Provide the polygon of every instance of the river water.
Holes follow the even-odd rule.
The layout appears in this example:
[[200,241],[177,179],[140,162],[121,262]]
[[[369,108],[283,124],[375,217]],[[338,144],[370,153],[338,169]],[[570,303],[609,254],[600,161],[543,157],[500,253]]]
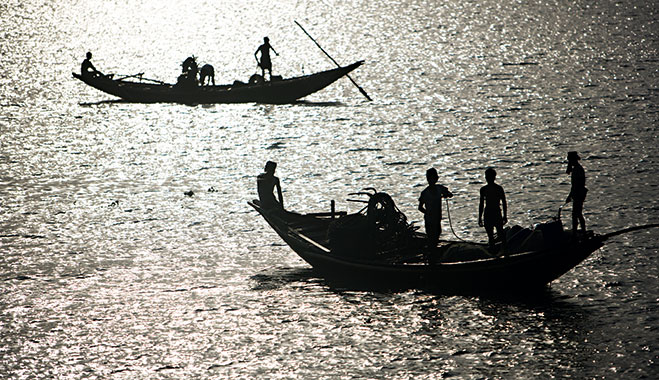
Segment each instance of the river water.
[[[415,291],[375,292],[333,288],[317,277],[245,202],[255,197],[255,178],[266,160],[277,160],[287,208],[302,211],[328,210],[332,198],[340,209],[354,209],[346,194],[371,186],[391,194],[410,220],[423,220],[415,207],[427,167],[437,167],[442,182],[456,195],[450,202],[451,224],[461,239],[486,240],[477,223],[478,192],[486,167],[495,166],[508,197],[510,223],[529,226],[553,217],[570,189],[564,161],[568,150],[579,150],[590,190],[585,212],[588,228],[602,233],[659,221],[659,152],[657,139],[659,82],[657,1],[376,0],[372,1],[146,1],[4,0],[0,10],[0,379],[340,379],[659,378],[658,238],[656,229],[619,236],[550,286],[546,293],[520,299],[452,296]],[[297,19],[339,63],[366,62],[351,76],[371,95],[369,103],[346,78],[294,105],[234,105],[124,104],[71,78],[88,50],[97,68],[105,72],[174,81],[189,54],[214,65],[219,83],[245,80],[257,70],[252,53],[267,34],[280,56],[273,57],[274,72],[289,77],[332,68],[332,64],[292,22]],[[451,237],[448,219],[444,220],[445,237]]]

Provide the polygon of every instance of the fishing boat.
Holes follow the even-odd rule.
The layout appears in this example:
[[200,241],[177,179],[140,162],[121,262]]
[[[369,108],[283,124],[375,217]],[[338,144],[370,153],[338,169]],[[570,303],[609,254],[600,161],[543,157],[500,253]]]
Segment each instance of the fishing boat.
[[559,217],[531,229],[518,226],[508,229],[505,251],[492,254],[485,243],[441,240],[436,247],[426,247],[426,236],[409,223],[386,193],[369,193],[368,205],[357,213],[335,212],[333,206],[330,212],[303,214],[277,209],[264,209],[257,200],[248,202],[287,244],[323,278],[343,286],[370,287],[392,289],[425,289],[446,294],[506,294],[532,291],[543,288],[579,264],[602,246],[607,239],[620,234],[640,229],[655,227],[659,224],[634,227],[604,235],[589,233],[582,236],[572,236],[571,231],[564,231]]
[[73,73],[73,77],[94,88],[129,102],[146,103],[167,102],[189,104],[235,103],[247,103],[251,102],[271,104],[290,103],[323,89],[360,66],[364,61],[359,61],[350,65],[303,76],[285,79],[281,78],[265,81],[259,76],[247,83],[236,81],[232,84],[212,86],[200,86],[195,84],[183,83],[172,84],[150,79],[142,78],[142,74],[138,74],[115,79],[112,75],[83,76],[77,73]]

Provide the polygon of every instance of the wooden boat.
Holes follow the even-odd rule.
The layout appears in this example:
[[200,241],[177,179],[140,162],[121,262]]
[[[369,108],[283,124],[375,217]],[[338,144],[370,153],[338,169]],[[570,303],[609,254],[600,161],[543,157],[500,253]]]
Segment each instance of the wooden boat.
[[352,214],[331,212],[327,213],[301,214],[280,210],[267,210],[261,207],[258,201],[247,202],[259,212],[281,238],[305,261],[311,265],[316,272],[331,282],[344,286],[363,288],[408,289],[415,288],[451,294],[504,294],[528,292],[542,288],[573,268],[602,246],[607,239],[613,236],[639,229],[659,226],[655,225],[635,227],[605,235],[590,234],[577,238],[572,237],[568,230],[564,232],[559,219],[532,229],[520,229],[508,239],[507,256],[496,256],[489,254],[486,244],[458,241],[441,241],[436,248],[425,248],[425,234],[418,233],[410,226],[407,238],[401,239],[392,234],[390,239],[398,242],[365,255],[363,249],[370,250],[363,242],[382,241],[382,237],[367,233],[359,243],[359,234],[347,235],[346,244],[332,244],[332,227],[345,218],[356,217],[370,219],[363,212]]
[[149,79],[142,79],[140,74],[133,76],[115,79],[111,76],[83,76],[73,72],[73,77],[99,90],[118,97],[126,101],[142,103],[167,102],[190,104],[235,103],[246,103],[250,102],[274,104],[290,103],[322,89],[359,67],[364,61],[359,61],[350,65],[308,75],[285,79],[266,81],[255,81],[251,83],[236,82],[230,85],[204,86],[192,85],[185,83],[171,84]]

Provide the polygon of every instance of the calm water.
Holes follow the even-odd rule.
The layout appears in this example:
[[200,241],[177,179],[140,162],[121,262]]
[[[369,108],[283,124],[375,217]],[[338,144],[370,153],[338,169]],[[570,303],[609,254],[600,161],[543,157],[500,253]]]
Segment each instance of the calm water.
[[[535,298],[506,300],[435,295],[417,291],[382,293],[333,289],[316,276],[245,203],[255,196],[255,178],[266,159],[278,160],[287,206],[300,211],[327,210],[332,198],[345,210],[347,193],[372,185],[391,194],[411,220],[422,220],[415,208],[428,166],[439,168],[441,181],[455,193],[450,208],[454,229],[461,238],[486,239],[475,220],[483,169],[494,165],[509,198],[511,223],[527,226],[553,217],[570,189],[563,162],[568,149],[581,152],[590,190],[586,206],[587,226],[602,233],[659,220],[659,141],[657,137],[659,82],[657,1],[366,1],[196,1],[187,6],[177,1],[72,1],[4,0],[0,10],[0,379],[306,379],[659,378],[659,274],[657,230],[620,236]],[[292,21],[297,19],[340,63],[367,60],[352,76],[375,100],[367,103],[346,78],[299,104],[275,106],[254,104],[198,106],[119,103],[71,78],[89,49],[100,71],[174,81],[183,59],[192,54],[215,66],[218,82],[245,80],[256,71],[253,52],[266,34],[281,56],[273,58],[275,72],[287,77],[333,67]]]

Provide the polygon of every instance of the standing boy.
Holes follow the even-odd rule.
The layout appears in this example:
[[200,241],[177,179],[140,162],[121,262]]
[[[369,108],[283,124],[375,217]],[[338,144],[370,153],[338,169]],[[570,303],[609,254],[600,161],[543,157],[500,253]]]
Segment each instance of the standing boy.
[[437,184],[438,178],[438,174],[435,168],[429,168],[426,173],[428,185],[422,192],[420,196],[418,209],[424,214],[424,220],[426,232],[428,239],[428,245],[431,247],[436,247],[441,233],[442,203],[442,197],[449,198],[453,196],[447,187]]
[[576,236],[578,224],[580,224],[584,235],[586,232],[585,219],[583,215],[583,207],[588,189],[584,186],[586,181],[584,168],[579,164],[580,157],[576,151],[570,151],[567,156],[568,164],[566,173],[571,175],[571,189],[565,203],[572,201],[572,228],[574,236]]
[[[480,196],[478,224],[485,227],[488,238],[488,243],[491,249],[495,247],[494,230],[496,228],[498,238],[505,246],[505,235],[503,229],[503,225],[507,223],[507,204],[504,189],[499,185],[494,182],[496,178],[496,171],[492,168],[488,168],[485,172],[487,184],[480,189]],[[501,211],[500,205],[503,209],[503,216]]]

